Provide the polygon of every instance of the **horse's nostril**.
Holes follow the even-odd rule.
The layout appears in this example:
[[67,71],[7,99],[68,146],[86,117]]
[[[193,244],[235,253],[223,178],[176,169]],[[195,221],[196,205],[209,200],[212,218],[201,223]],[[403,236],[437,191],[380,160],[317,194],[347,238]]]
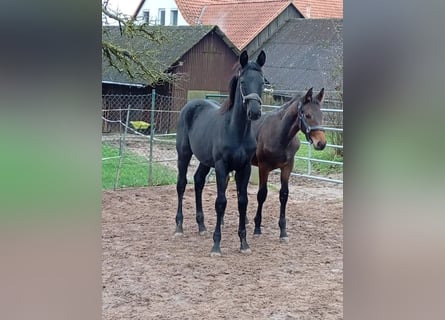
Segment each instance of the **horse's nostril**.
[[256,120],[260,118],[261,114],[262,113],[256,112],[250,112],[249,117],[252,120]]
[[323,142],[319,141],[317,144],[317,146],[319,150],[323,150],[324,149],[326,144]]

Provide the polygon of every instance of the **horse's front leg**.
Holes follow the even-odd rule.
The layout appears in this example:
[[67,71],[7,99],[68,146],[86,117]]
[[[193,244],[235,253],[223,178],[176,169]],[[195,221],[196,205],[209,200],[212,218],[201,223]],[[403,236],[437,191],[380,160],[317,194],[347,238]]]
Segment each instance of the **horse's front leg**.
[[250,163],[241,170],[237,170],[235,176],[236,183],[237,187],[238,201],[239,221],[239,225],[238,234],[240,238],[240,252],[246,254],[251,253],[246,237],[246,214],[248,202],[247,189],[249,179],[251,171]]
[[226,196],[225,194],[227,186],[226,180],[228,175],[228,171],[222,161],[215,162],[215,170],[217,186],[217,197],[215,203],[215,207],[217,218],[215,229],[213,237],[214,244],[211,251],[211,256],[221,256],[221,249],[220,245],[221,239],[221,226],[223,219],[227,202]]
[[209,171],[210,171],[210,167],[208,167],[200,163],[195,173],[194,178],[195,195],[196,209],[196,220],[198,224],[198,227],[200,235],[205,235],[206,229],[204,222],[204,215],[202,205],[202,193],[205,183],[206,177]]

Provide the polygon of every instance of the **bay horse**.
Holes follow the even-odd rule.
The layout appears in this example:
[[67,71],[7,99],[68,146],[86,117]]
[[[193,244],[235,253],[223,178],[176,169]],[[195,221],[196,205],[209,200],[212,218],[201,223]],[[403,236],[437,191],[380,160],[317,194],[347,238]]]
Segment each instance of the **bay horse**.
[[288,184],[289,178],[294,166],[294,157],[300,146],[300,141],[296,135],[300,129],[303,131],[308,142],[314,145],[315,150],[323,150],[326,145],[326,140],[322,124],[323,116],[320,109],[323,101],[324,92],[324,88],[313,98],[313,90],[311,87],[304,96],[297,95],[278,109],[262,115],[261,118],[252,125],[257,144],[256,152],[251,163],[259,168],[259,187],[257,195],[257,199],[258,205],[256,215],[254,219],[255,223],[254,235],[261,235],[262,208],[267,196],[267,182],[269,174],[272,170],[279,168],[280,172],[281,188],[279,193],[280,207],[279,225],[280,229],[280,239],[285,242],[288,241],[285,212],[288,198]]
[[225,194],[229,172],[234,171],[238,198],[239,223],[238,234],[241,242],[240,249],[241,253],[250,253],[250,249],[246,239],[246,213],[248,201],[247,192],[247,186],[251,171],[251,161],[256,149],[256,142],[251,129],[251,122],[260,118],[262,101],[260,97],[264,88],[264,79],[262,69],[266,59],[266,54],[262,50],[256,61],[249,61],[247,52],[243,51],[239,59],[240,67],[238,74],[233,77],[230,83],[230,96],[221,107],[215,102],[208,100],[192,100],[185,105],[180,113],[177,125],[176,144],[178,173],[177,188],[178,204],[176,218],[176,235],[183,235],[183,224],[182,201],[187,181],[186,176],[188,166],[193,153],[199,161],[199,165],[194,175],[194,181],[196,208],[196,218],[200,234],[206,233],[202,203],[202,192],[206,177],[211,167],[215,168],[217,188],[217,197],[215,203],[215,209],[217,216],[217,220],[213,237],[214,244],[211,250],[211,256],[220,256],[221,227],[227,202]]

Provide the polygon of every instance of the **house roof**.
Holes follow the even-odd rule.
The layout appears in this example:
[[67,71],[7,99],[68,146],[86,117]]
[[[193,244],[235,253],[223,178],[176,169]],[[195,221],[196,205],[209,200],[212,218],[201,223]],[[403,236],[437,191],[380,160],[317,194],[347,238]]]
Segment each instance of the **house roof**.
[[191,25],[199,24],[199,18],[204,8],[212,4],[231,2],[238,2],[233,0],[221,0],[217,1],[213,0],[175,0],[179,10],[186,21],[188,23]]
[[[343,0],[294,0],[291,1],[302,15],[306,18],[343,18]],[[185,20],[191,25],[198,24],[199,18],[202,14],[203,11],[207,10],[210,5],[222,4],[233,3],[231,4],[250,3],[262,3],[263,6],[266,6],[265,2],[275,2],[278,0],[175,0],[180,11]],[[290,2],[283,0],[279,0],[279,2]],[[267,4],[268,7],[271,4]]]
[[262,2],[221,3],[208,5],[203,12],[200,18],[201,24],[214,24],[219,26],[240,50],[247,45],[268,25],[282,12],[289,6],[293,6],[290,1],[268,1],[266,5]]
[[[235,46],[217,26],[206,26],[200,25],[198,26],[144,26],[149,30],[151,29],[160,32],[164,40],[160,44],[149,40],[144,37],[134,37],[130,39],[121,35],[119,26],[110,26],[104,27],[105,31],[103,35],[104,40],[109,40],[123,48],[128,50],[132,50],[137,53],[144,53],[145,60],[142,61],[150,67],[154,68],[160,72],[166,71],[172,66],[179,62],[182,56],[190,50],[208,34],[214,32],[219,35],[226,44],[233,50],[236,55],[239,55],[239,51]],[[150,84],[149,80],[137,76],[132,80],[126,73],[122,73],[108,64],[106,59],[102,58],[102,81],[141,84]]]
[[337,86],[342,84],[343,70],[343,38],[342,34],[343,24],[343,19],[290,19],[253,54],[257,55],[260,50],[264,50],[267,55],[267,61],[263,68],[266,80],[271,84],[275,91],[286,90],[303,90],[313,87],[319,90],[323,87],[329,91],[335,91]]
[[343,18],[343,0],[296,0],[292,1],[305,18]]

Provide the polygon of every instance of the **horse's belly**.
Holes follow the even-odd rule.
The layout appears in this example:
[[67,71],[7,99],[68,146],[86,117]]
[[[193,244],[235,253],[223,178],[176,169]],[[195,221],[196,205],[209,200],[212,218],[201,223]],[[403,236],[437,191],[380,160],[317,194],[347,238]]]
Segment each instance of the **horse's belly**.
[[282,168],[288,165],[291,158],[284,152],[277,151],[277,150],[273,151],[262,149],[260,153],[257,152],[257,157],[256,162],[265,165],[271,169]]
[[214,160],[212,154],[211,147],[205,146],[207,145],[204,145],[195,147],[191,147],[193,153],[200,163],[201,163],[209,167],[214,167]]

